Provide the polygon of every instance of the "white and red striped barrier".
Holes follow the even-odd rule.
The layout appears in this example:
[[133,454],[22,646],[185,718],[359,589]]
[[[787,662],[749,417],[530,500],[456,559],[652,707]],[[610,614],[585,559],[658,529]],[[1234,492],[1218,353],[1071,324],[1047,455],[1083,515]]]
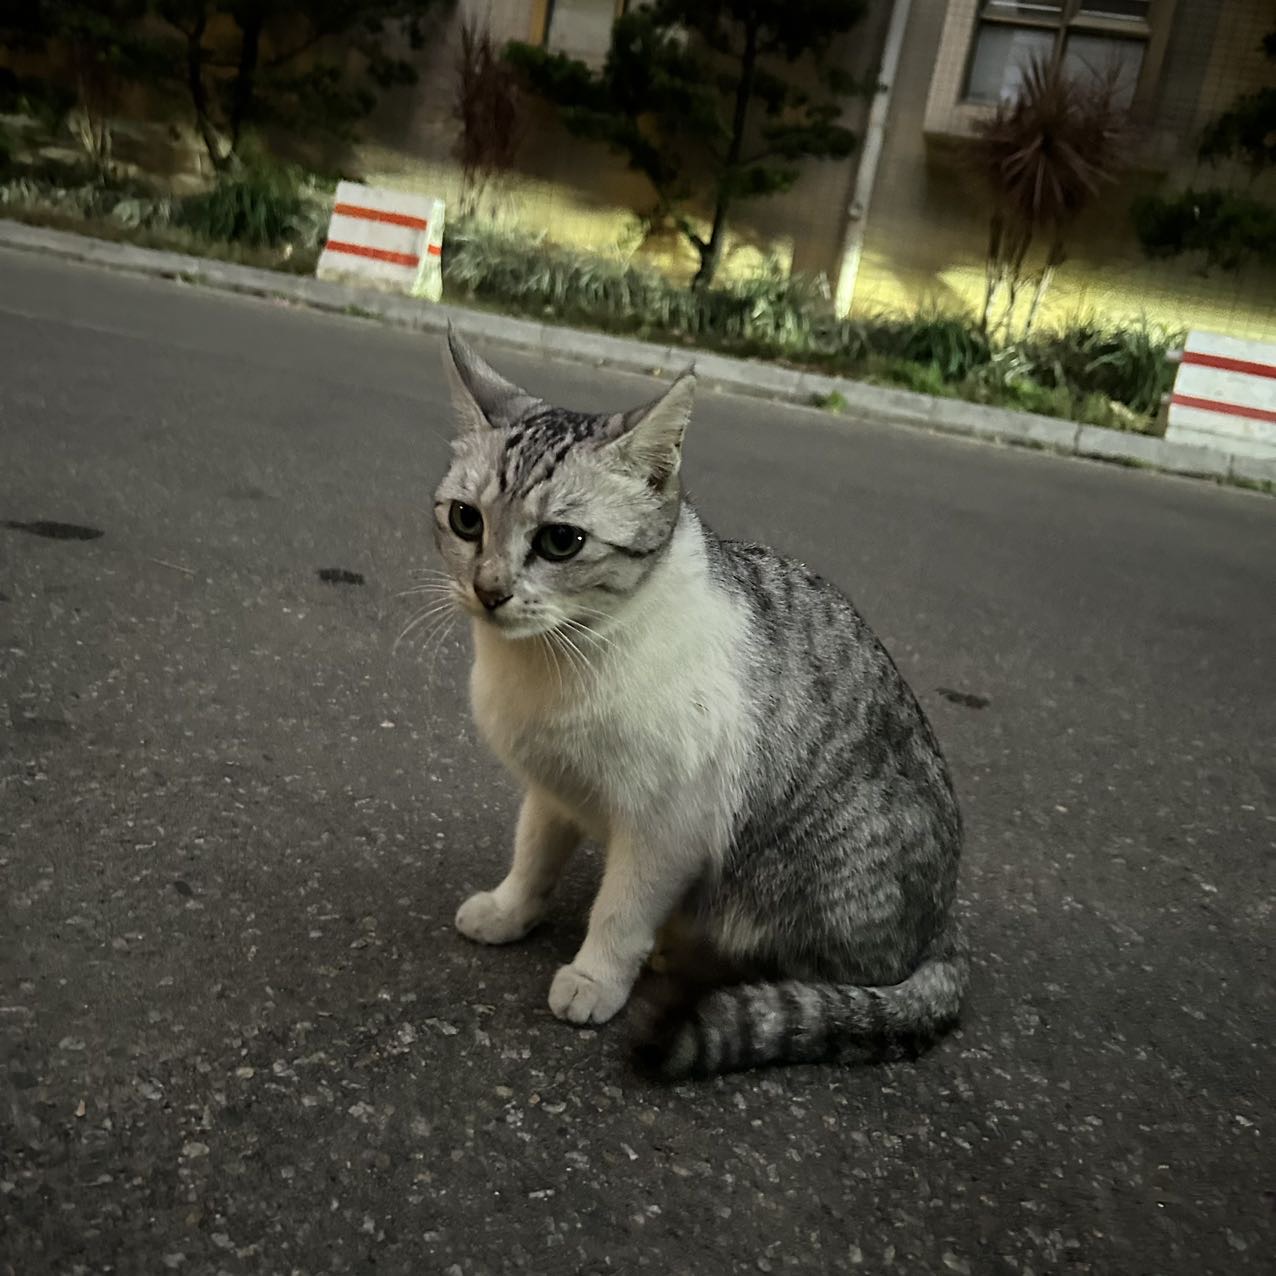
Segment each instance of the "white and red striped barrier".
[[1184,346],[1170,399],[1166,437],[1168,441],[1218,448],[1234,453],[1276,460],[1276,345],[1193,330]]
[[442,292],[441,261],[444,220],[444,201],[430,197],[343,181],[338,186],[326,243],[316,269],[316,276],[396,290],[439,302]]

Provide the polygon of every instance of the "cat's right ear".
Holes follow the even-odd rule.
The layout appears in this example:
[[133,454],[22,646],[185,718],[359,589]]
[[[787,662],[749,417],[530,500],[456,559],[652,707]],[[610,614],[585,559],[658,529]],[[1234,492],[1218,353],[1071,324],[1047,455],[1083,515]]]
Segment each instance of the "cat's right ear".
[[501,376],[466,343],[449,323],[444,360],[462,433],[507,428],[538,401]]
[[680,468],[683,438],[691,416],[696,386],[695,370],[689,369],[680,375],[664,393],[652,402],[613,418],[613,428],[619,427],[611,446],[639,467],[653,487],[663,488],[675,478]]

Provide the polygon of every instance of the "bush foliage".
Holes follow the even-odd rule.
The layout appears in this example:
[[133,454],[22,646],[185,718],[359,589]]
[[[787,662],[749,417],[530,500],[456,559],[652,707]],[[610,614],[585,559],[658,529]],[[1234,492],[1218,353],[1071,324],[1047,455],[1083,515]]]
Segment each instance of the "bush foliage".
[[254,248],[273,248],[288,244],[313,244],[321,234],[326,216],[313,197],[313,190],[297,171],[285,166],[255,160],[236,171],[222,173],[207,192],[185,198],[175,207],[175,223],[210,240],[241,243]]
[[250,157],[237,171],[221,173],[207,191],[176,198],[141,180],[103,174],[90,166],[43,162],[21,165],[12,162],[0,185],[0,214],[40,217],[61,224],[86,223],[99,232],[112,230],[146,232],[151,243],[167,234],[172,246],[197,252],[234,247],[233,256],[261,254],[269,265],[298,251],[315,250],[322,238],[330,210],[330,200],[313,178],[251,150]]
[[779,358],[934,394],[946,394],[1124,429],[1148,429],[1174,374],[1165,357],[1182,336],[1146,323],[1111,327],[1093,322],[1000,345],[990,339],[971,315],[924,309],[912,315],[879,315],[838,319],[830,314],[813,283],[773,271],[720,288],[692,290],[677,286],[654,269],[551,245],[542,240],[466,223],[452,223],[445,241],[444,284],[482,303],[639,336],[669,337],[738,354]]
[[1139,197],[1132,207],[1132,223],[1146,253],[1155,259],[1186,255],[1202,259],[1206,266],[1238,271],[1250,263],[1269,268],[1276,264],[1276,201],[1261,179],[1276,169],[1276,33],[1266,35],[1261,44],[1272,65],[1271,82],[1250,93],[1242,94],[1206,126],[1198,146],[1199,159],[1209,165],[1232,163],[1244,172],[1244,182],[1237,182],[1235,173],[1215,187]]

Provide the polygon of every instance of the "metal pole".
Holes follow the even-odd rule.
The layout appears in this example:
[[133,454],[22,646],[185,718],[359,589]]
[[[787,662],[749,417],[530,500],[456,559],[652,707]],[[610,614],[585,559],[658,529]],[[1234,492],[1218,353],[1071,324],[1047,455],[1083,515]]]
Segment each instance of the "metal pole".
[[894,85],[911,8],[911,0],[895,0],[884,45],[877,90],[870,112],[843,237],[835,300],[835,311],[840,316],[849,313],[853,301],[865,238],[868,213],[881,155]]

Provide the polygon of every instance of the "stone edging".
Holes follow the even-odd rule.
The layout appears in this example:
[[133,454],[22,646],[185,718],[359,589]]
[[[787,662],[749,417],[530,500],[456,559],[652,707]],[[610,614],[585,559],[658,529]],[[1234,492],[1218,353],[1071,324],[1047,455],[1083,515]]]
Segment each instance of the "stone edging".
[[0,247],[43,253],[132,273],[174,278],[226,291],[282,299],[314,309],[364,316],[412,330],[441,331],[450,319],[470,337],[550,357],[587,362],[645,374],[671,376],[693,363],[702,382],[730,391],[806,405],[840,395],[848,415],[946,433],[1246,485],[1276,485],[1276,462],[1058,419],[877,386],[775,364],[650,343],[453,306],[200,257],[143,248],[0,220]]

